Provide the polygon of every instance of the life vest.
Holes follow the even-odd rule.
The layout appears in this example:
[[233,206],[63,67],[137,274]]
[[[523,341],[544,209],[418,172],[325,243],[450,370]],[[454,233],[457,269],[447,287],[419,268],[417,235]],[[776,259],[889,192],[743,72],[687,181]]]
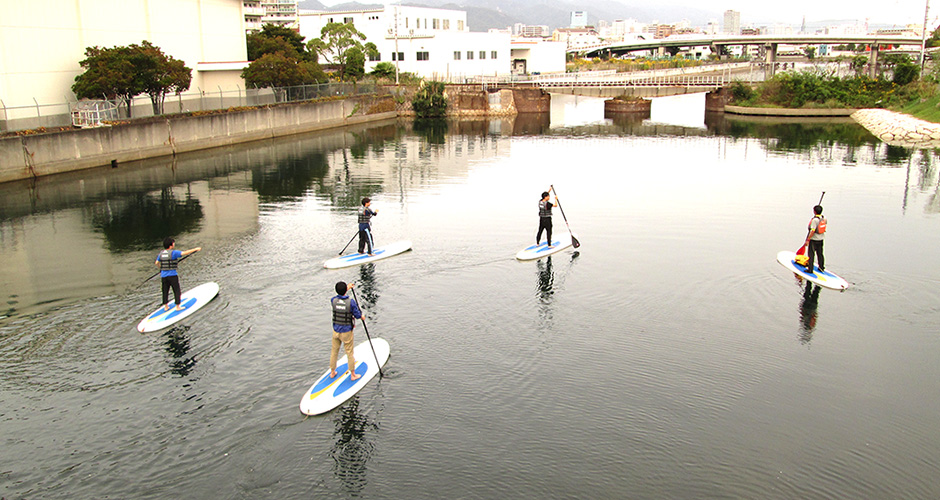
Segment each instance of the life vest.
[[337,325],[354,326],[354,318],[351,306],[351,298],[347,297],[347,298],[334,297],[331,301],[332,309],[332,322]]
[[551,217],[552,215],[551,208],[552,210],[552,204],[545,200],[541,200],[538,202],[539,212],[539,217]]
[[[813,217],[813,219],[819,219],[815,232],[815,233],[820,235],[825,234],[827,225],[826,217],[819,215]],[[810,230],[812,230],[812,219],[808,228]]]
[[364,207],[361,211],[358,212],[358,224],[369,224],[371,218],[373,214],[370,209]]
[[160,270],[165,271],[176,270],[177,268],[179,259],[172,259],[172,253],[173,251],[169,249],[165,249],[159,254],[158,259],[160,262]]

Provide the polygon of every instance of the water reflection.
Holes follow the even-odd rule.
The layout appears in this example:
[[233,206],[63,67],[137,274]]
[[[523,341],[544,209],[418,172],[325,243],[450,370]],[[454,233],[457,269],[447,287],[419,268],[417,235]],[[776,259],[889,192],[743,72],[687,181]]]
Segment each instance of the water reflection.
[[540,259],[536,262],[538,279],[537,284],[538,295],[543,304],[548,303],[554,293],[553,286],[554,280],[554,276],[552,264],[552,256],[548,256],[544,261]]
[[164,333],[165,340],[164,345],[166,350],[170,355],[170,373],[183,377],[188,376],[196,364],[196,360],[195,356],[188,356],[190,349],[189,326],[178,325],[168,330]]
[[815,330],[818,313],[818,301],[820,292],[822,287],[805,280],[800,307],[800,329],[799,340],[801,344],[808,344],[812,339],[813,331]]
[[252,168],[252,178],[251,187],[259,194],[259,201],[266,202],[278,202],[301,198],[318,181],[322,181],[326,176],[329,170],[329,165],[324,153],[317,151],[312,151],[302,156],[286,158],[280,161],[272,168],[259,165]]
[[374,263],[370,262],[359,266],[359,279],[356,283],[355,288],[359,297],[362,299],[360,306],[365,306],[370,309],[375,306],[379,297],[378,288],[376,281],[375,267]]
[[448,121],[445,119],[417,119],[413,122],[412,129],[414,133],[425,139],[428,144],[439,145],[445,144],[448,127]]
[[204,211],[200,202],[187,187],[185,196],[181,201],[170,187],[160,189],[159,196],[143,193],[120,199],[108,200],[91,205],[91,222],[94,229],[104,235],[107,248],[114,253],[121,253],[154,248],[154,242],[161,241],[169,235],[177,236],[198,230],[204,216]]
[[336,440],[331,449],[331,455],[334,461],[333,470],[334,474],[341,483],[346,493],[352,497],[359,497],[367,484],[367,464],[375,449],[375,445],[370,437],[370,431],[378,430],[378,424],[359,410],[359,396],[355,396],[340,407],[336,413],[334,434]]

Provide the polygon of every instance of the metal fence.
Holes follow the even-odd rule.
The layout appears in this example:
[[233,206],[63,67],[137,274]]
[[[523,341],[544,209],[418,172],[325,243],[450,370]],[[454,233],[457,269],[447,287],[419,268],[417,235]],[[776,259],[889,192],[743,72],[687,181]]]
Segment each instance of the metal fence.
[[[279,103],[304,101],[327,97],[375,94],[381,88],[374,84],[336,83],[271,88],[223,90],[200,89],[180,94],[168,95],[163,105],[163,114],[171,114],[224,109],[246,106],[256,106]],[[64,97],[63,101],[55,103],[40,103],[35,97],[30,105],[10,105],[0,98],[0,133],[43,128],[66,127],[75,124],[72,117],[79,116],[83,108],[80,101]],[[117,108],[119,119],[127,119],[127,109],[131,110],[131,118],[141,118],[154,116],[152,102],[147,94],[133,97],[129,103],[114,101],[96,101],[108,102]]]

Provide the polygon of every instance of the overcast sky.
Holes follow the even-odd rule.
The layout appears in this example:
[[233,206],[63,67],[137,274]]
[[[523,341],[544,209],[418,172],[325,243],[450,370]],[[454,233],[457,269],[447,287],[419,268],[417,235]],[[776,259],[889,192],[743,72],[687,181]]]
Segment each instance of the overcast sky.
[[[857,20],[863,23],[867,17],[872,24],[890,24],[905,25],[910,23],[923,24],[926,0],[668,0],[660,1],[660,5],[676,5],[676,14],[674,20],[661,19],[662,22],[674,22],[683,19],[683,7],[714,11],[719,22],[721,13],[728,9],[740,12],[742,24],[767,25],[775,23],[793,25],[800,25],[805,14],[808,23],[829,20]],[[935,27],[940,17],[940,0],[933,0],[930,11],[930,20],[928,24]],[[590,13],[590,0],[568,0],[568,4],[583,2],[585,10]],[[397,3],[397,0],[358,0],[362,3]],[[324,5],[329,6],[349,0],[320,0]],[[622,3],[635,5],[644,0],[618,0]],[[421,0],[405,0],[405,3],[421,3]]]

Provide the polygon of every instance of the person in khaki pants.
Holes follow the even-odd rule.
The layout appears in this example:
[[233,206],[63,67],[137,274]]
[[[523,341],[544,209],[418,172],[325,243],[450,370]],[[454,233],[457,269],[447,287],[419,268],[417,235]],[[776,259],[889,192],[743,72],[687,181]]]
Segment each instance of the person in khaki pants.
[[331,300],[333,331],[330,360],[330,378],[337,377],[336,366],[340,345],[342,344],[347,356],[350,375],[350,380],[357,380],[361,376],[355,373],[355,368],[353,332],[355,324],[355,319],[361,319],[361,312],[355,299],[346,296],[348,289],[353,288],[354,284],[340,281],[335,284],[336,295]]

